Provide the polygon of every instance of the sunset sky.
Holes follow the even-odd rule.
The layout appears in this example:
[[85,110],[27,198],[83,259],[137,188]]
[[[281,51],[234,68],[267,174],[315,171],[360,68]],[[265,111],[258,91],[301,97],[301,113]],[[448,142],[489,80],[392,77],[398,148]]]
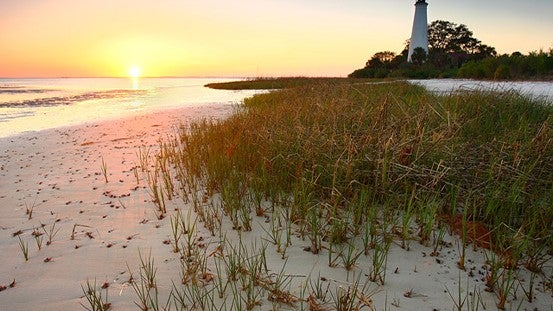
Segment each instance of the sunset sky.
[[[385,50],[400,52],[411,31],[415,0],[205,0],[199,1],[173,0],[0,0],[0,77],[39,77],[128,76],[130,68],[139,68],[142,76],[285,76],[295,75],[318,76],[344,76],[363,65],[373,53]],[[428,22],[439,19],[466,24],[483,43],[496,47],[498,53],[527,52],[542,49],[548,50],[553,47],[553,0],[467,0],[463,1],[443,0],[428,0]]]

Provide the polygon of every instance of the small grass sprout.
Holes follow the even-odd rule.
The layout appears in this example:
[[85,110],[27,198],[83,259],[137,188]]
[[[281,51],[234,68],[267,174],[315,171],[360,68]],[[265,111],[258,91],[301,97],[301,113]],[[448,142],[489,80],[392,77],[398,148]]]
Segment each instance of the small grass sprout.
[[23,256],[26,262],[27,261],[29,260],[29,249],[28,242],[23,242],[22,238],[21,240],[21,235],[18,235],[20,249]]
[[107,182],[108,184],[108,170],[107,163],[105,161],[103,155],[101,158],[101,172],[104,178],[106,184]]
[[179,224],[181,223],[180,220],[181,215],[179,210],[179,212],[175,215],[170,217],[171,231],[173,238],[172,242],[173,246],[173,252],[177,254],[180,250],[179,246],[180,244],[180,238],[181,238],[183,234],[183,230],[179,230],[181,229]]
[[373,282],[377,282],[384,286],[385,282],[386,272],[388,253],[391,245],[391,240],[383,237],[376,243],[373,252],[372,264],[369,276],[369,280]]
[[108,290],[109,286],[97,286],[95,279],[93,284],[88,279],[86,282],[86,287],[82,285],[81,286],[84,296],[88,303],[88,307],[81,303],[81,304],[86,310],[91,311],[105,311],[110,310],[112,305],[109,301]]
[[43,240],[43,237],[44,233],[40,232],[38,229],[34,229],[32,233],[33,238],[34,237],[38,250],[41,250],[44,238]]
[[339,250],[338,257],[341,258],[344,267],[347,271],[351,271],[352,269],[356,267],[356,263],[358,259],[363,253],[362,251],[357,251],[357,249],[353,243],[354,242],[348,242]]
[[[60,230],[59,229],[55,230],[55,222],[50,228],[47,232],[45,229],[45,233],[49,236],[48,237],[51,245],[51,242],[56,233]],[[76,228],[79,227],[88,228],[92,228],[91,226],[79,224],[74,224],[70,238],[72,240],[74,240],[76,235]]]
[[59,232],[60,228],[56,228],[56,221],[54,221],[47,229],[46,226],[42,227],[45,234],[46,234],[47,238],[46,246],[47,245],[51,245],[53,242],[53,240],[57,234]]
[[514,285],[515,285],[516,278],[515,273],[513,269],[504,269],[499,279],[496,304],[497,308],[501,310],[505,310],[507,301],[510,295],[514,295],[513,290],[517,291]]
[[465,293],[465,295],[464,296],[462,292],[461,277],[461,273],[459,270],[459,274],[457,284],[458,285],[457,290],[457,294],[454,298],[454,296],[446,285],[445,289],[446,288],[447,293],[451,299],[454,305],[453,309],[458,311],[462,311],[464,306],[467,301],[468,295],[469,295],[468,288],[468,280],[467,283],[467,289]]
[[133,289],[138,299],[135,303],[140,310],[160,310],[159,305],[159,299],[158,301],[159,294],[156,281],[156,277],[157,269],[154,264],[154,260],[150,253],[146,256],[143,257],[139,249],[140,265],[138,279],[135,278],[129,266],[127,266],[130,276],[129,282]]
[[404,211],[402,215],[402,221],[401,234],[402,242],[401,247],[406,250],[410,250],[411,230],[411,224],[415,207],[415,189],[409,199],[405,205]]
[[30,205],[27,204],[27,202],[25,202],[26,212],[27,217],[28,215],[28,220],[31,220],[32,218],[34,209],[36,206],[37,197],[36,196],[32,204]]

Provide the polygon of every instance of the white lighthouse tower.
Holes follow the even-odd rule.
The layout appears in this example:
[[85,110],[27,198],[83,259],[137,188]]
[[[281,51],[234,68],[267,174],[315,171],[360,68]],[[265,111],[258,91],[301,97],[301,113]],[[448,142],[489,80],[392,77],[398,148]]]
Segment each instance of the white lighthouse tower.
[[428,30],[427,13],[427,9],[428,3],[424,0],[417,0],[415,7],[415,12],[410,43],[408,54],[408,62],[411,62],[411,58],[415,49],[419,47],[423,48],[427,54],[428,52]]

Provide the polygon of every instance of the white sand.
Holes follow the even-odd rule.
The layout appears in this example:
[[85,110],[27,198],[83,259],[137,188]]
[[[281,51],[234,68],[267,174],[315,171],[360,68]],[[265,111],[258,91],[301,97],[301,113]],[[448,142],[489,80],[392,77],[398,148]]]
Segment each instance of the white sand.
[[[139,262],[138,249],[144,254],[150,252],[155,259],[159,288],[164,302],[174,279],[177,284],[179,278],[178,257],[163,241],[170,238],[171,227],[167,218],[158,221],[144,179],[138,185],[132,169],[138,164],[137,149],[142,146],[157,146],[157,140],[171,134],[178,123],[203,116],[221,117],[233,110],[229,105],[180,109],[109,122],[36,132],[0,139],[0,285],[7,287],[0,294],[0,310],[84,310],[80,303],[86,304],[81,287],[88,280],[109,283],[109,298],[114,310],[139,310],[134,304],[136,297],[128,282],[127,265],[136,272]],[[452,310],[453,301],[446,292],[447,287],[455,297],[460,278],[464,296],[467,288],[480,291],[487,310],[495,310],[495,294],[484,291],[483,272],[484,259],[481,249],[474,252],[470,246],[467,255],[467,271],[461,271],[455,266],[458,259],[457,242],[453,237],[445,236],[454,246],[442,250],[437,258],[428,255],[432,250],[413,241],[408,252],[393,244],[388,257],[386,283],[382,286],[372,283],[368,292],[374,292],[373,300],[376,310],[412,310]],[[328,254],[326,250],[317,255],[303,251],[310,243],[295,238],[287,251],[286,273],[294,275],[289,289],[300,297],[299,285],[308,275],[324,277],[331,286],[351,284],[352,271],[349,278],[339,259],[336,267],[328,268]],[[522,302],[522,310],[549,310],[553,302],[551,289],[544,286],[541,280],[536,285],[534,303],[528,304],[521,289],[517,290],[517,299],[510,297],[506,307],[514,309]],[[51,228],[54,223],[59,232],[54,236],[52,245],[46,245],[47,235],[39,251],[32,234],[34,228]],[[267,226],[264,218],[254,217],[254,231],[241,234],[246,242],[267,234],[260,227]],[[284,263],[272,244],[267,251],[269,268],[277,273]],[[365,279],[373,259],[361,255],[353,272]],[[25,261],[17,238],[12,235],[21,230],[20,238],[29,246],[29,260]],[[199,228],[199,232],[211,247],[219,240],[211,237],[205,229]],[[101,170],[102,156],[106,163],[110,182],[105,183]],[[523,285],[527,287],[528,273],[522,266],[518,271]],[[236,232],[225,222],[229,239],[236,239]],[[273,306],[265,300],[259,309],[268,310]],[[179,198],[172,205],[188,209]],[[31,220],[26,213],[36,199]],[[71,240],[72,230],[77,223],[75,238]],[[289,306],[281,305],[282,309],[293,309]],[[15,287],[8,287],[15,280]]]
[[506,92],[516,92],[522,95],[537,101],[553,104],[553,82],[547,81],[530,81],[489,81],[465,79],[427,79],[425,80],[408,80],[408,82],[423,86],[431,92],[442,94],[449,94],[458,91],[483,91]]

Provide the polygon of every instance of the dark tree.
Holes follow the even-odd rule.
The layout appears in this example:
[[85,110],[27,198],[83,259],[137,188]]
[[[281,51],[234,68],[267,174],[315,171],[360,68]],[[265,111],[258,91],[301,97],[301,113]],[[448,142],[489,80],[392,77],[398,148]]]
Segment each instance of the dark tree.
[[497,55],[495,48],[485,45],[479,40],[473,37],[473,32],[469,30],[467,26],[463,24],[458,25],[448,21],[437,20],[430,24],[428,30],[429,52],[429,60],[435,65],[440,68],[453,67],[459,67],[464,63],[470,60],[478,60]]
[[418,65],[419,66],[425,63],[427,59],[427,55],[426,51],[422,48],[420,47],[416,47],[418,48],[415,48],[412,55],[411,56],[411,61],[414,65]]
[[396,53],[389,51],[385,51],[381,52],[375,53],[371,59],[367,61],[366,66],[366,67],[379,68],[388,68],[391,63],[393,62],[396,57]]
[[519,52],[515,52],[510,55],[505,54],[497,57],[488,57],[482,60],[470,61],[466,63],[459,69],[458,74],[461,77],[468,78],[505,80],[506,79],[540,79],[553,80],[553,51],[546,52],[541,50],[532,52],[525,56]]

